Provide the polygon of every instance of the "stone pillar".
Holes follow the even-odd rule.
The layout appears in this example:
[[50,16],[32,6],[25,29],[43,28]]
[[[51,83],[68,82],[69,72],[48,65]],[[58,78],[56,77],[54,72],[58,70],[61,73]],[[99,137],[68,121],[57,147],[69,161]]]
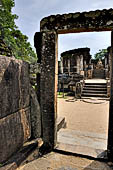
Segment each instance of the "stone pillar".
[[111,89],[110,90],[110,100],[109,115],[109,122],[108,137],[108,156],[109,160],[113,161],[113,30],[111,33],[111,58],[110,73],[110,85]]
[[87,78],[87,69],[86,64],[86,60],[84,60],[83,71],[84,69],[84,77]]
[[63,75],[63,58],[61,56],[61,72]]
[[83,71],[83,55],[80,55],[80,71]]
[[42,119],[42,136],[45,146],[50,148],[52,149],[56,144],[56,130],[57,132],[56,125],[56,121],[57,115],[56,117],[57,109],[57,86],[58,80],[57,82],[58,72],[58,66],[57,41],[57,34],[54,32],[43,32],[42,35],[42,40],[41,59],[41,67],[40,86],[40,103]]
[[105,59],[105,69],[107,66],[108,62],[106,56]]
[[79,75],[80,71],[80,59],[78,55],[77,57],[77,72]]
[[86,60],[84,60],[84,67],[83,68],[85,72],[86,69]]
[[68,72],[70,76],[70,59],[68,59]]

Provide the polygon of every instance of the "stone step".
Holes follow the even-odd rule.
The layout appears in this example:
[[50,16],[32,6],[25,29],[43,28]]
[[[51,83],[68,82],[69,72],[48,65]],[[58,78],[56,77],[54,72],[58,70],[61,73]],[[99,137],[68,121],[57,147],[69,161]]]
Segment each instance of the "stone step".
[[90,82],[89,83],[85,83],[85,84],[84,88],[83,86],[82,97],[103,97],[101,98],[106,97],[107,97],[107,85],[108,84],[104,83],[99,82],[101,83],[95,82],[96,83]]
[[98,94],[86,93],[82,93],[82,96],[89,97],[103,97],[101,98],[105,97],[106,99],[107,95],[108,94]]
[[84,90],[90,91],[88,90],[97,91],[107,91],[107,90],[106,86],[105,88],[101,87],[100,88],[96,87],[95,88],[91,87],[85,87],[87,86],[83,87],[83,91]]
[[105,85],[86,85],[83,87],[88,88],[107,88],[107,86]]
[[83,93],[87,93],[96,94],[107,94],[107,91],[97,91],[87,90],[83,90]]
[[97,86],[101,85],[104,86],[108,84],[104,83],[85,83],[85,85],[99,85]]
[[[70,129],[60,129],[62,130],[58,132],[57,140],[58,142],[56,149],[57,150],[64,151],[68,152],[73,153],[84,155],[90,156],[94,158],[106,158],[104,154],[104,151],[107,150],[107,135],[105,134],[96,133],[84,131],[78,131]],[[85,169],[87,169],[86,167]]]

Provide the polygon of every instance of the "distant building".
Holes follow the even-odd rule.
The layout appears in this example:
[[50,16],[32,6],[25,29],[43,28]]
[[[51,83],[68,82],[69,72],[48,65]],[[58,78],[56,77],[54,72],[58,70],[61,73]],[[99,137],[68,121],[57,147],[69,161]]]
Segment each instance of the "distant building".
[[59,65],[60,72],[63,73],[70,75],[73,74],[77,74],[81,75],[85,73],[84,72],[89,64],[91,59],[90,50],[90,48],[77,48],[79,49],[75,49],[71,50],[61,53],[61,61]]

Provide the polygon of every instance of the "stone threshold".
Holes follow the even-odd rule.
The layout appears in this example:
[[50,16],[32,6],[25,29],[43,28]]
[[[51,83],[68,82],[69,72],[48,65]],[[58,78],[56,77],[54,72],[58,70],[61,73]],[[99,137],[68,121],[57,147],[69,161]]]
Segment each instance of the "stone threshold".
[[107,153],[106,155],[107,147],[107,134],[93,133],[92,132],[78,131],[70,129],[62,129],[58,132],[57,137],[57,146],[54,148],[57,150],[72,153],[87,156],[97,159],[107,159]]

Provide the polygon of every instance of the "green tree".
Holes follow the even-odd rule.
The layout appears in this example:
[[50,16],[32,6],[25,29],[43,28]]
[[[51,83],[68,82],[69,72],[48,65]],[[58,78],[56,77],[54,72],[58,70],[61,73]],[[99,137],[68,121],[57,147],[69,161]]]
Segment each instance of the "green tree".
[[104,59],[106,52],[107,54],[107,49],[101,49],[100,51],[99,49],[99,53],[98,51],[94,56],[94,58],[98,60],[101,59],[101,60]]
[[12,9],[15,5],[14,0],[0,0],[0,37],[4,40],[7,45],[7,46],[11,48],[14,56],[15,58],[24,60],[31,63],[31,62],[35,62],[37,59],[36,54],[32,48],[29,42],[28,43],[28,38],[27,36],[22,34],[22,33],[18,28],[15,23],[15,19],[18,19],[18,16],[16,14],[12,14]]

